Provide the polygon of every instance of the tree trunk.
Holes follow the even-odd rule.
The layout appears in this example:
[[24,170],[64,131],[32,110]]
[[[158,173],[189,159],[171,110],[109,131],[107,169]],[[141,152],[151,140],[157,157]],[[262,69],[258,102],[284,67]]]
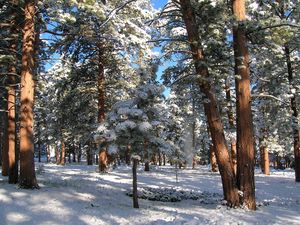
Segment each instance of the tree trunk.
[[204,104],[204,108],[208,123],[212,139],[213,144],[215,147],[217,159],[222,180],[225,201],[226,199],[229,206],[239,206],[239,201],[238,190],[236,185],[236,181],[233,169],[231,164],[227,146],[223,129],[223,125],[219,113],[217,100],[215,95],[215,91],[209,82],[209,74],[207,66],[204,61],[204,53],[202,48],[200,39],[198,33],[198,25],[196,22],[195,14],[191,5],[190,0],[180,0],[181,8],[188,35],[188,40],[190,44],[192,54],[196,71],[196,73],[200,76],[199,85],[201,91],[205,97]]
[[236,142],[235,138],[232,138],[231,143],[231,161],[235,176],[237,173],[237,153]]
[[266,175],[270,175],[270,170],[269,159],[269,155],[268,150],[266,146],[261,146],[262,156],[264,157],[262,158],[263,164],[262,162],[263,166],[263,173]]
[[20,187],[25,188],[38,188],[35,172],[34,161],[33,119],[34,93],[34,51],[35,29],[34,30],[35,22],[35,0],[25,0],[25,6],[24,8],[25,18],[23,34],[22,61],[21,86],[21,94],[20,98],[21,104],[20,112],[21,110],[20,133]]
[[125,152],[125,161],[127,165],[130,165],[130,158],[131,150],[131,146],[132,145],[128,144]]
[[60,163],[58,164],[62,165],[65,165],[65,144],[63,138],[61,141],[61,150],[60,154],[61,152]]
[[[225,82],[225,90],[227,106],[227,115],[230,129],[235,129],[234,120],[233,108],[231,102],[231,94],[230,87],[228,79]],[[232,137],[231,140],[231,161],[234,171],[235,176],[237,172],[237,156],[236,143],[236,139]]]
[[157,154],[155,153],[153,153],[151,159],[152,166],[153,165],[157,165]]
[[[7,130],[8,116],[6,111],[2,112],[0,112],[2,128],[1,131],[1,146],[2,164],[2,176],[8,176],[9,166],[8,146],[7,139],[8,141],[8,134]],[[5,110],[6,107],[1,105],[1,109],[2,108]]]
[[[102,43],[98,43],[98,78],[97,82],[98,96],[98,119],[97,119],[99,124],[104,122],[105,120],[105,85],[104,64],[104,48]],[[108,152],[106,149],[101,149],[99,152],[99,172],[104,172],[107,170],[107,166]],[[100,145],[102,144],[104,143],[100,143]],[[105,142],[105,140],[102,141]]]
[[77,157],[77,162],[80,163],[81,162],[81,158],[82,152],[81,153],[82,149],[81,151],[81,145],[79,145]]
[[218,168],[216,156],[215,152],[214,147],[213,145],[210,145],[210,158],[211,168],[212,172],[218,172]]
[[98,95],[98,122],[101,123],[105,121],[105,84],[104,65],[104,58],[103,45],[101,42],[98,47],[98,79],[97,83]]
[[167,165],[166,164],[166,155],[167,154],[163,153],[163,166]]
[[196,146],[196,120],[195,122],[196,117],[195,104],[195,99],[193,95],[192,100],[192,109],[193,115],[192,132],[192,149],[193,153],[192,164],[192,169],[195,169],[196,163],[195,159],[196,155],[196,150],[195,152]]
[[107,151],[106,149],[102,149],[101,151],[100,149],[99,156],[99,171],[102,172],[106,172],[107,170],[108,159],[107,155],[108,157]]
[[91,148],[90,145],[89,145],[86,150],[87,165],[93,165],[92,154]]
[[71,164],[72,162],[72,155],[71,151],[68,151],[68,163]]
[[73,155],[72,153],[73,157],[72,162],[74,162],[75,164],[76,160],[76,152],[75,154],[76,150],[75,152],[75,146],[73,146]]
[[263,161],[264,153],[264,147],[266,146],[263,146],[262,141],[262,139],[259,140],[260,146],[259,148],[260,152],[260,162],[261,172],[264,173],[265,173],[264,168],[264,159]]
[[41,143],[40,139],[41,137],[40,128],[40,124],[38,120],[37,124],[37,128],[38,130],[37,134],[38,142],[37,140],[38,155],[38,162],[41,162]]
[[137,169],[138,159],[133,159],[133,165],[132,169],[133,177],[133,207],[135,208],[139,208],[138,199],[137,182]]
[[96,157],[95,164],[99,166],[99,154],[96,154]]
[[47,162],[50,162],[51,160],[51,154],[50,147],[47,143],[46,147],[47,157]]
[[234,124],[234,120],[233,109],[231,102],[231,94],[230,87],[228,79],[225,82],[225,92],[226,96],[227,108],[228,108],[227,113],[229,124],[230,129],[234,129],[235,128]]
[[245,0],[232,0],[233,13],[238,24],[233,27],[233,36],[235,64],[235,74],[239,76],[236,80],[237,127],[237,159],[238,163],[237,174],[237,183],[239,188],[243,193],[243,202],[250,210],[256,210],[255,191],[254,170],[255,156],[252,115],[251,110],[250,76],[249,61],[249,55],[247,45],[246,31],[244,23],[246,19],[245,8]]
[[56,164],[58,165],[60,161],[60,152],[58,146],[56,146],[55,149],[55,154]]
[[[270,175],[270,168],[269,155],[267,147],[265,143],[266,142],[267,134],[267,130],[266,128],[262,128],[261,131],[261,137],[259,141],[260,143],[260,152],[261,164],[260,162],[262,172],[266,175]],[[264,109],[263,108],[263,113],[265,113]]]
[[[293,128],[294,148],[295,168],[295,180],[296,182],[300,182],[300,130],[297,129],[298,124],[299,126],[298,118],[297,103],[295,94],[294,93],[291,99],[291,108],[293,112],[293,124],[294,122]],[[287,62],[288,79],[291,86],[293,82],[293,74],[292,65],[290,57],[290,50],[288,45],[286,45],[284,49],[285,50],[286,64]]]
[[162,158],[161,154],[162,154],[160,150],[158,150],[158,160],[159,166],[162,166]]
[[145,166],[144,171],[150,171],[149,160],[148,144],[148,141],[146,140],[144,141],[144,145],[145,157],[144,155],[145,159]]
[[8,135],[8,165],[9,183],[16,184],[18,181],[18,163],[17,159],[16,138],[16,106],[15,108],[16,102],[16,78],[17,72],[16,67],[17,57],[14,52],[17,52],[17,39],[18,35],[17,24],[17,13],[18,1],[12,0],[10,2],[13,10],[12,13],[13,14],[12,25],[10,34],[12,39],[10,46],[10,52],[14,55],[15,59],[9,67],[8,71],[10,75],[9,76],[7,103],[8,119],[7,129]]

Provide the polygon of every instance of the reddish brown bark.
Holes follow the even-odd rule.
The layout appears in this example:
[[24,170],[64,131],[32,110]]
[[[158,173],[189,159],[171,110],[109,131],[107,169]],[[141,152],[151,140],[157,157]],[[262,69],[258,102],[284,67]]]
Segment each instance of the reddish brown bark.
[[235,176],[237,173],[237,153],[236,142],[235,138],[232,138],[231,143],[231,161]]
[[[227,115],[230,129],[235,129],[234,120],[233,108],[231,102],[231,94],[230,87],[227,79],[225,82],[225,88],[227,107]],[[234,174],[236,175],[237,171],[237,155],[236,144],[236,140],[235,138],[231,138],[231,156],[230,154],[232,166],[234,170]]]
[[[15,109],[16,99],[16,76],[17,72],[16,67],[16,61],[10,65],[9,72],[8,95],[7,101],[8,121],[7,127],[8,135],[8,153],[9,163],[8,167],[9,175],[9,182],[14,184],[18,182],[18,166],[17,162],[16,141],[16,113]],[[10,48],[12,53],[17,51],[17,31],[16,27],[17,19],[17,14],[16,10],[18,2],[16,1],[11,1],[12,6],[15,10],[13,12],[13,16],[11,34],[13,39]]]
[[237,181],[239,188],[243,193],[243,202],[250,210],[256,210],[255,191],[254,171],[255,159],[254,139],[253,132],[253,125],[251,109],[250,77],[249,60],[249,55],[247,46],[247,42],[245,26],[243,23],[246,19],[245,8],[245,0],[232,0],[233,16],[234,14],[237,24],[233,28],[234,58],[235,56],[235,73],[238,77],[236,80],[236,91],[237,113],[237,159],[238,163],[237,174]]
[[60,163],[58,164],[63,165],[65,165],[65,144],[63,139],[62,138],[61,145],[61,149],[60,156],[61,154],[60,159]]
[[[294,147],[295,168],[295,180],[296,182],[300,182],[300,131],[295,128],[297,124],[298,125],[299,125],[298,118],[297,103],[295,94],[294,93],[291,99],[291,108],[293,112],[293,122],[295,125],[293,129]],[[288,45],[287,44],[284,48],[285,52],[286,62],[287,66],[288,78],[290,84],[292,85],[293,81],[293,72],[292,65],[290,57],[290,50]]]
[[59,165],[60,161],[60,151],[58,147],[56,146],[55,150],[55,154],[56,164]]
[[209,82],[209,72],[204,60],[204,54],[200,39],[198,33],[198,25],[196,22],[195,14],[191,5],[190,0],[180,0],[181,10],[183,15],[183,19],[186,26],[188,37],[196,71],[200,78],[199,82],[199,86],[206,99],[205,98],[204,104],[204,108],[208,123],[212,139],[213,144],[215,147],[217,159],[222,180],[224,196],[225,200],[227,200],[228,205],[233,206],[239,206],[239,201],[238,190],[236,186],[236,182],[234,173],[231,165],[227,147],[220,115],[219,116],[218,103],[215,95],[215,91]]
[[[17,160],[16,137],[16,114],[15,110],[16,98],[16,77],[17,73],[16,66],[16,60],[13,61],[15,62],[11,62],[9,66],[8,89],[7,103],[8,121],[7,127],[8,137],[8,167],[9,183],[14,184],[18,182],[18,165]],[[18,1],[14,0],[10,0],[10,7],[12,7],[12,18],[11,25],[12,23],[10,34],[12,39],[10,47],[11,54],[14,54],[15,59],[18,57],[14,53],[17,52],[17,39],[18,35],[17,24],[17,16]]]
[[210,145],[210,158],[211,168],[212,172],[218,172],[218,168],[216,156],[214,146],[212,145]]
[[38,188],[35,172],[34,161],[34,151],[33,128],[33,118],[34,96],[34,60],[34,52],[35,30],[35,0],[25,0],[24,5],[24,11],[25,17],[23,33],[22,60],[21,87],[21,94],[20,99],[21,103],[20,114],[21,119],[20,124],[20,179],[19,183],[21,188]]
[[[98,123],[103,123],[105,120],[105,86],[104,65],[104,50],[103,45],[101,42],[98,46],[98,78],[97,82],[98,96]],[[108,163],[108,151],[105,149],[101,149],[99,152],[99,171],[104,173],[107,169]],[[100,145],[102,144],[104,143],[100,143]],[[102,141],[105,142],[105,141],[106,140]]]
[[106,149],[102,149],[99,153],[99,168],[100,172],[106,172],[108,164],[108,159],[107,155],[108,157],[107,151]]
[[[267,135],[267,130],[266,128],[262,128],[261,131],[261,137],[259,141],[260,143],[260,163],[262,172],[266,175],[270,175],[270,167],[269,169],[270,164],[269,159],[269,155],[267,147],[265,141],[266,143]],[[264,110],[266,109],[262,108],[264,114],[265,113]]]
[[265,175],[270,175],[270,170],[269,159],[269,155],[267,147],[264,145],[263,144],[260,148],[261,153],[262,157],[261,159],[262,161],[262,166],[263,166],[262,170]]

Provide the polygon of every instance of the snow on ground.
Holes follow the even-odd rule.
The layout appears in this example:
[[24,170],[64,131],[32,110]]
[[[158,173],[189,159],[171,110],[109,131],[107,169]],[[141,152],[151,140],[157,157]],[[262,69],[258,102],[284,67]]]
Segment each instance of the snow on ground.
[[[177,202],[164,202],[139,199],[140,209],[132,209],[132,199],[126,195],[131,186],[131,168],[123,166],[106,174],[100,174],[96,172],[96,166],[74,165],[59,166],[54,164],[38,164],[37,169],[37,176],[41,189],[37,190],[29,190],[19,189],[17,185],[7,184],[7,177],[0,177],[0,225],[68,225],[133,224],[146,225],[151,224],[155,225],[182,224],[190,225],[203,224],[237,224],[300,224],[300,184],[294,182],[294,171],[272,171],[271,176],[267,176],[257,173],[256,178],[256,189],[257,201],[261,205],[255,213],[242,209],[229,209],[220,202],[197,200],[184,200]],[[195,170],[189,169],[179,171],[179,179],[177,184],[174,168],[169,167],[157,167],[148,172],[144,172],[141,167],[138,172],[138,181],[139,187],[166,188],[174,188],[184,190],[209,193],[219,196],[222,192],[220,175],[209,172],[208,167],[202,167]]]

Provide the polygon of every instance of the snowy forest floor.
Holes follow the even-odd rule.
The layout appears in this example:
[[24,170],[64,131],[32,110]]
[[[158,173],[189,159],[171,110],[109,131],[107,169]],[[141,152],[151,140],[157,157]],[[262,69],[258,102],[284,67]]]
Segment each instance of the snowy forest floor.
[[[228,209],[222,202],[222,188],[219,174],[209,172],[208,167],[201,167],[194,170],[190,169],[180,170],[178,176],[178,180],[176,184],[175,171],[172,167],[152,167],[150,172],[144,172],[141,166],[138,172],[138,186],[144,188],[150,187],[160,189],[170,188],[203,193],[202,198],[195,200],[184,200],[176,202],[164,202],[139,199],[140,209],[132,209],[132,198],[125,194],[131,189],[131,167],[122,166],[106,174],[100,174],[96,172],[96,166],[74,165],[59,166],[51,164],[37,164],[37,177],[41,190],[29,190],[19,189],[17,185],[8,185],[6,177],[0,177],[0,225],[87,225],[110,224],[136,224],[143,225],[154,224],[158,225],[165,224],[186,224],[190,225],[205,224],[300,224],[300,183],[295,183],[293,170],[277,171],[272,171],[271,177],[256,173],[256,194],[259,207],[255,213],[244,209]],[[213,195],[214,201],[210,201]]]

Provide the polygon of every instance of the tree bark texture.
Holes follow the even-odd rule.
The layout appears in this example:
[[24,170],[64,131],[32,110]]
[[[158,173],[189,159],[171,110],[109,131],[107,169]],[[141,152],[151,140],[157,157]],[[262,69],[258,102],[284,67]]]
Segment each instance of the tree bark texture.
[[230,87],[228,79],[225,82],[225,88],[226,100],[228,111],[227,109],[227,114],[228,118],[229,126],[230,129],[234,129],[235,128],[234,121],[233,107],[231,103],[231,94]]
[[267,138],[267,128],[262,128],[261,131],[261,137],[259,141],[260,143],[260,162],[262,172],[266,175],[270,175],[270,168],[269,155],[267,147],[265,143]]
[[93,156],[92,151],[90,144],[89,145],[86,150],[86,153],[87,165],[93,165],[93,161],[92,156]]
[[[1,147],[2,165],[2,176],[8,176],[9,159],[8,152],[8,145],[7,141],[8,139],[7,126],[8,120],[8,116],[6,111],[2,111],[4,112],[0,112],[2,129],[1,130]],[[1,104],[1,108],[5,109],[7,107],[3,105],[3,108]]]
[[66,155],[65,148],[65,144],[63,138],[61,141],[61,150],[60,155],[61,153],[60,162],[59,164],[61,165],[65,165],[65,153]]
[[237,181],[239,189],[243,192],[243,202],[250,210],[256,210],[255,191],[254,171],[255,161],[254,136],[253,133],[253,123],[251,109],[250,73],[249,64],[249,55],[247,45],[246,31],[244,21],[246,20],[245,7],[245,0],[232,0],[233,14],[238,24],[233,26],[233,39],[235,63],[235,75],[239,77],[236,78],[237,126],[237,159],[238,163],[237,174]]
[[133,177],[133,207],[135,208],[139,208],[138,199],[137,182],[137,169],[138,161],[137,159],[133,159],[133,165],[132,169]]
[[232,138],[231,143],[231,161],[235,176],[237,173],[237,154],[236,139],[234,138]]
[[102,149],[101,151],[100,149],[99,156],[99,171],[101,172],[105,172],[107,171],[108,163],[108,156],[107,151],[106,149]]
[[[296,182],[300,182],[300,131],[296,128],[299,123],[298,118],[297,103],[295,94],[294,93],[291,99],[291,108],[293,112],[293,121],[294,125],[293,129],[294,147],[295,169],[295,180]],[[287,44],[284,48],[285,52],[286,62],[287,66],[288,78],[290,84],[292,85],[293,83],[293,72],[292,65],[290,57],[290,50],[288,45]]]
[[130,160],[131,150],[131,146],[132,145],[128,144],[125,152],[125,163],[128,165],[130,165]]
[[144,150],[145,154],[144,156],[145,160],[145,164],[144,171],[150,171],[149,158],[148,143],[148,142],[146,139],[144,142]]
[[270,175],[270,170],[269,159],[269,155],[268,151],[267,146],[263,145],[262,147],[261,145],[261,149],[262,159],[261,159],[263,163],[262,162],[263,166],[263,170],[262,168],[264,174],[266,175]]
[[221,119],[218,108],[218,103],[215,95],[215,91],[209,82],[209,74],[207,66],[205,63],[204,53],[198,33],[197,25],[195,14],[191,5],[190,0],[180,0],[181,10],[183,15],[183,19],[186,26],[188,37],[196,71],[200,77],[199,84],[201,91],[204,95],[206,99],[204,101],[204,108],[208,123],[212,139],[213,144],[215,147],[217,159],[222,180],[224,196],[225,200],[227,200],[228,205],[233,206],[239,206],[239,201],[238,190],[236,185],[236,181],[232,166],[230,162],[230,159],[223,129],[223,125]]
[[37,131],[38,129],[37,134],[37,139],[39,140],[37,140],[38,156],[38,162],[41,162],[41,156],[42,152],[41,145],[41,134],[40,127],[40,123],[38,120],[37,125]]
[[[231,94],[230,87],[228,79],[225,82],[225,90],[227,106],[228,110],[227,111],[227,115],[230,129],[235,129],[234,120],[233,108],[231,102]],[[231,156],[230,154],[232,166],[234,170],[234,174],[236,175],[237,171],[237,156],[236,143],[236,139],[232,137],[231,140]]]
[[24,9],[25,17],[23,33],[22,60],[21,87],[21,94],[20,99],[21,103],[20,114],[21,112],[20,131],[20,179],[19,183],[21,188],[38,188],[35,172],[34,159],[33,115],[34,97],[34,63],[35,65],[34,58],[35,26],[35,0],[25,0],[24,5]]
[[211,171],[214,172],[218,172],[218,168],[216,156],[215,152],[214,147],[213,145],[210,145],[210,155]]
[[[15,60],[9,66],[9,70],[8,70],[10,74],[8,80],[8,95],[7,102],[8,122],[7,126],[8,138],[8,155],[9,161],[8,159],[9,165],[8,164],[9,183],[14,184],[18,182],[18,163],[17,159],[16,138],[16,81],[16,76],[17,72],[16,65],[17,60],[16,59],[17,57],[14,53]],[[18,1],[12,0],[10,2],[13,10],[12,13],[12,25],[10,34],[12,38],[10,46],[11,55],[13,52],[17,52],[17,40],[18,36],[17,23],[17,13]]]

